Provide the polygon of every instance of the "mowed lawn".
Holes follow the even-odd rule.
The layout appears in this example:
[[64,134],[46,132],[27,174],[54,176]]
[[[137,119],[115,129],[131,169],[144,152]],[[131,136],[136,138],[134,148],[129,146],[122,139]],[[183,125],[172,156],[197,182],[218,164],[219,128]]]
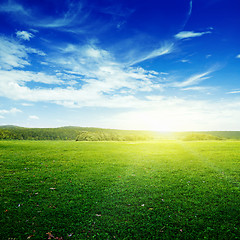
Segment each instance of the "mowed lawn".
[[85,142],[63,141],[0,141],[1,176],[1,231],[0,239],[62,239],[98,239],[105,240],[110,239],[189,239],[240,239],[240,191],[239,187],[240,169],[240,141],[211,141],[195,142],[173,141],[149,142]]

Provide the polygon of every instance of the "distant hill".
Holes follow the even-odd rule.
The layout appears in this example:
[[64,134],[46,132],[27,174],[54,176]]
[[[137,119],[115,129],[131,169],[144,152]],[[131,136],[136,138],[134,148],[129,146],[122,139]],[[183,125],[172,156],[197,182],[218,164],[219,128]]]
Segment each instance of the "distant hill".
[[193,132],[183,132],[175,133],[175,134],[178,139],[182,139],[193,134],[200,134],[205,135],[212,136],[212,140],[215,139],[215,140],[220,139],[231,139],[240,140],[240,131],[195,131]]
[[226,138],[229,139],[240,139],[240,131],[213,131],[209,132],[205,132],[205,133],[209,133],[215,136],[220,137]]
[[240,131],[208,131],[198,132],[200,131],[192,132],[155,132],[151,131],[129,130],[105,129],[102,128],[86,127],[66,126],[57,128],[28,128],[11,125],[6,125],[4,126],[0,126],[0,140],[8,139],[9,140],[13,139],[22,140],[67,140],[90,141],[107,141],[111,140],[114,141],[118,141],[151,140],[172,139],[189,140],[208,140],[233,139],[240,140]]
[[2,125],[4,126],[0,126],[0,129],[10,129],[23,128],[18,126],[12,125]]
[[[152,140],[153,136],[151,132],[145,131],[139,131],[108,129],[97,128],[87,127],[80,127],[68,126],[56,128],[26,128],[15,126],[0,126],[0,139],[4,139],[31,140],[76,140],[80,133],[88,133],[87,138],[81,140],[116,140],[116,141],[120,140],[124,141],[131,140]],[[80,141],[80,138],[77,139]]]

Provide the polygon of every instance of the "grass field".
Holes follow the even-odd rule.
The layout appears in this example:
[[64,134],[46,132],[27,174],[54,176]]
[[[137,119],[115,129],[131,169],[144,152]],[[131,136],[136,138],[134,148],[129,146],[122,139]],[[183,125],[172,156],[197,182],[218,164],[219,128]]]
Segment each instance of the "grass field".
[[240,169],[240,141],[211,141],[195,142],[173,141],[147,142],[94,142],[52,141],[0,141],[1,174],[1,231],[0,239],[53,239],[104,239],[207,239],[240,239],[240,191],[239,187]]

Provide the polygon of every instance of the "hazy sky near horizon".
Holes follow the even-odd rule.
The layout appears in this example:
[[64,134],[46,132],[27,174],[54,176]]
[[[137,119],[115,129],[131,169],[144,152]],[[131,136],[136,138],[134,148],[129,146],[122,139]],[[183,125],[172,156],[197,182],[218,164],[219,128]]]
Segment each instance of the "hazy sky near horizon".
[[240,130],[240,2],[236,0],[153,0],[144,1],[128,0],[43,0],[39,1],[13,0],[0,0],[0,125],[16,125],[28,127],[55,127],[68,125],[126,129],[137,129],[174,131],[193,130]]

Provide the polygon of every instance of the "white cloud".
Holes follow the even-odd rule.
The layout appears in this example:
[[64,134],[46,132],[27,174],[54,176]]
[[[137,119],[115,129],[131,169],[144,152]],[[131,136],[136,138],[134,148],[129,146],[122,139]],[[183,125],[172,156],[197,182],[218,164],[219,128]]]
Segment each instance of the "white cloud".
[[33,104],[29,103],[22,103],[21,105],[26,107],[31,106],[33,106]]
[[[13,70],[11,71],[1,71],[2,79],[0,83],[0,95],[9,98],[17,100],[38,101],[48,101],[71,107],[94,106],[117,107],[124,107],[132,105],[135,105],[136,99],[130,96],[119,96],[119,94],[114,92],[114,91],[124,87],[133,89],[138,88],[146,89],[147,85],[144,81],[138,85],[133,79],[135,77],[142,78],[146,77],[144,71],[140,69],[138,70],[132,70],[125,73],[115,69],[101,69],[101,75],[99,69],[98,77],[105,77],[110,74],[109,78],[104,80],[103,79],[99,80],[93,79],[84,85],[79,90],[71,87],[65,88],[35,88],[31,89],[24,84],[28,81],[36,81],[48,84],[62,84],[62,81],[54,77],[45,75],[41,73],[40,75],[30,72]],[[124,74],[124,76],[116,76],[114,80],[113,78],[116,73]],[[132,81],[127,82],[124,78],[125,77]],[[124,82],[120,83],[123,78]],[[128,95],[129,91],[127,91]]]
[[12,39],[0,36],[0,69],[22,68],[28,65],[30,65],[28,53],[32,53],[40,55],[46,55],[43,52],[32,48],[28,48]]
[[[212,70],[192,76],[183,82],[168,82],[164,76],[168,73],[152,71],[148,71],[140,67],[133,67],[117,62],[109,52],[92,44],[83,46],[69,45],[64,48],[60,49],[60,53],[56,54],[52,59],[48,59],[48,63],[53,63],[59,68],[55,75],[13,69],[9,70],[0,70],[1,79],[0,84],[0,96],[6,97],[11,99],[34,102],[41,101],[56,103],[70,108],[77,107],[88,107],[129,108],[141,108],[156,100],[149,99],[144,100],[136,96],[139,94],[145,94],[152,91],[162,92],[165,87],[178,87],[184,90],[192,86],[197,84],[205,79],[210,78],[206,75],[211,74]],[[172,45],[166,45],[166,46],[152,52],[145,57],[145,59],[164,54],[172,51]],[[47,86],[42,84],[38,87],[29,85],[28,82],[43,83]],[[26,50],[23,46],[18,44],[17,47],[23,47],[22,52],[26,54]],[[13,46],[17,46],[14,42]],[[53,84],[59,87],[52,86]]]
[[39,118],[39,117],[35,115],[31,115],[27,118],[34,120],[38,120]]
[[66,72],[74,74],[83,75],[82,80],[88,83],[88,86],[84,85],[83,88],[93,87],[97,88],[99,92],[107,92],[116,90],[125,87],[134,90],[143,90],[147,85],[148,87],[152,84],[151,80],[155,78],[156,72],[150,71],[146,71],[141,68],[137,68],[129,67],[115,61],[111,54],[105,50],[100,49],[95,46],[88,45],[80,47],[72,45],[68,45],[66,49],[62,49],[63,53],[60,57],[56,57],[51,61],[56,62],[63,67],[68,69]]
[[19,44],[13,40],[8,39],[4,37],[0,37],[0,69],[11,69],[14,67],[20,67],[22,68],[26,65],[30,65],[30,63],[28,61],[28,55],[27,55],[25,47],[23,45]]
[[199,37],[206,34],[210,34],[211,32],[212,31],[200,32],[186,31],[182,31],[175,35],[175,38],[180,39],[184,39],[196,37]]
[[45,54],[43,51],[32,48],[26,48],[26,52],[31,54],[32,53],[36,54],[40,56],[46,56],[46,52]]
[[[0,37],[0,60],[2,71],[0,67],[1,82],[0,80],[0,96],[6,97],[12,99],[30,101],[47,101],[71,107],[92,106],[121,107],[128,105],[127,101],[133,101],[130,105],[135,106],[138,101],[133,95],[137,92],[148,92],[154,89],[162,90],[162,85],[159,83],[162,77],[156,71],[147,71],[142,68],[127,66],[121,63],[116,62],[113,56],[106,50],[99,48],[92,44],[83,46],[73,45],[69,45],[65,48],[60,49],[61,52],[52,59],[52,63],[59,66],[55,76],[40,72],[41,73],[14,69],[15,68],[23,67],[30,64],[28,59],[30,53],[35,53],[43,56],[46,54],[34,48],[27,48],[23,45],[11,39]],[[144,59],[151,58],[162,55],[167,54],[172,51],[172,44],[167,44],[147,55]],[[51,88],[48,86],[41,85],[41,88],[32,86],[30,89],[28,82],[32,82],[48,84],[57,84],[62,86]]]
[[240,54],[239,53],[236,57],[236,58],[240,58]]
[[29,40],[35,36],[33,34],[26,31],[17,31],[16,34],[17,37],[23,40],[31,41]]
[[20,109],[14,108],[9,109],[11,110],[6,110],[4,109],[0,110],[0,114],[14,114],[22,112]]
[[[2,91],[6,86],[10,87],[11,85],[18,84],[21,86],[22,86],[26,83],[24,82],[32,82],[30,81],[48,84],[62,84],[65,82],[52,75],[48,75],[44,73],[40,72],[35,72],[19,70],[10,70],[12,71],[4,70],[0,70],[1,79],[0,86],[2,87]],[[1,93],[1,88],[0,91]]]
[[[9,67],[4,70],[0,70],[1,79],[0,84],[0,96],[6,97],[12,99],[30,101],[48,101],[70,107],[93,106],[120,107],[126,107],[126,105],[136,105],[137,99],[131,95],[136,92],[143,91],[147,92],[153,89],[160,89],[161,87],[158,83],[154,82],[159,78],[158,73],[153,71],[147,71],[142,68],[128,67],[116,62],[113,58],[110,53],[93,45],[80,46],[70,45],[61,50],[60,55],[51,60],[60,67],[55,76],[42,73],[11,69],[19,66],[19,62],[21,62],[23,57],[27,58],[26,50],[23,45],[8,41],[4,39],[4,43],[10,44],[9,48],[14,47],[21,49],[22,57],[18,52],[14,55],[11,51],[10,53],[16,57],[15,64],[8,63]],[[27,83],[32,81],[38,83],[62,85],[59,87],[50,88],[50,86],[32,87],[30,88]],[[60,72],[61,68],[65,73]]]
[[101,50],[94,48],[91,46],[89,46],[89,47],[85,49],[86,53],[86,56],[100,59],[104,57],[104,56],[108,57],[109,55],[107,51]]
[[[163,72],[148,71],[139,67],[132,67],[116,62],[112,55],[107,51],[92,45],[79,46],[75,45],[69,45],[62,49],[59,55],[55,56],[52,60],[53,63],[58,65],[58,71],[55,76],[46,74],[20,70],[0,70],[1,79],[0,86],[0,95],[11,99],[36,102],[37,101],[44,101],[51,102],[72,108],[75,107],[94,106],[114,108],[139,107],[143,106],[153,100],[140,100],[135,94],[142,92],[145,94],[154,90],[161,91],[166,87],[178,87],[189,91],[190,87],[197,84],[205,79],[210,78],[207,76],[212,70],[192,76],[183,82],[169,82],[162,76],[167,74]],[[60,86],[50,88],[50,86],[34,87],[30,88],[27,83],[32,81],[47,84],[57,84]],[[191,90],[201,90],[196,88]],[[153,52],[150,56],[154,56]]]

